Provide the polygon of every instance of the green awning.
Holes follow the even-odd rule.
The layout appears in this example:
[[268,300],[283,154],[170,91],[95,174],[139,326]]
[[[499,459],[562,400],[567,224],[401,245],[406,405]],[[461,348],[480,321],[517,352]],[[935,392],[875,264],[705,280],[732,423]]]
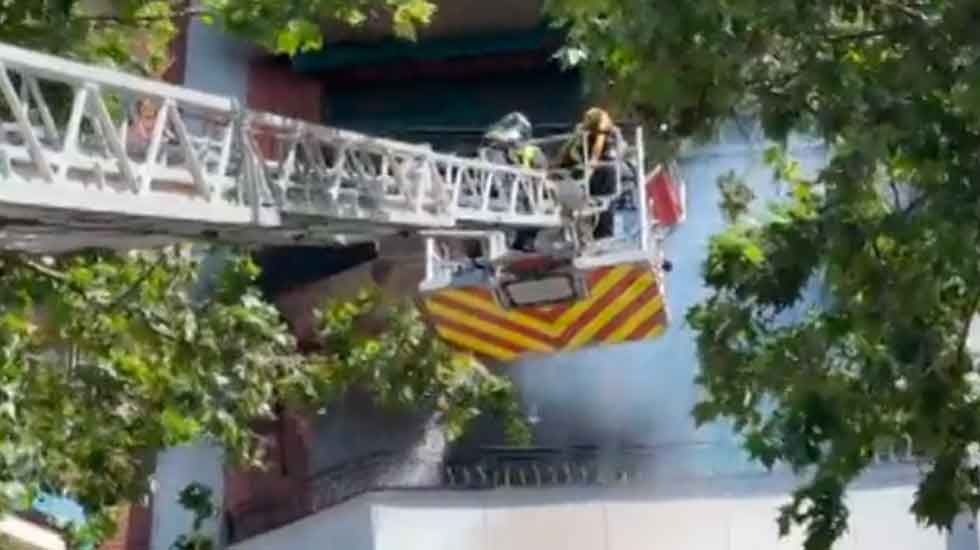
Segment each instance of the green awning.
[[296,72],[309,73],[355,66],[373,65],[407,61],[419,61],[557,49],[562,44],[563,34],[559,31],[545,27],[524,31],[446,39],[438,39],[416,43],[403,40],[389,39],[376,44],[365,45],[343,44],[328,45],[325,49],[319,52],[299,54],[292,59],[293,68]]
[[377,83],[354,87],[325,88],[323,111],[329,124],[370,134],[416,142],[427,142],[439,149],[448,149],[482,135],[488,125],[510,112],[521,111],[536,125],[572,124],[580,115],[585,99],[581,75],[576,71],[563,71],[556,63],[546,67],[516,70],[488,75],[477,75],[462,79],[428,77],[414,79],[408,84],[401,82]]

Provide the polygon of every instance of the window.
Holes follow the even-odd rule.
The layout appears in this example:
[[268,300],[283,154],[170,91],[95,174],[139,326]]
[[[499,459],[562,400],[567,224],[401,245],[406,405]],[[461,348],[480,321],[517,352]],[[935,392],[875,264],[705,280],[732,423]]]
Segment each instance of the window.
[[562,71],[557,67],[548,66],[533,70],[515,70],[501,74],[460,78],[432,78],[368,84],[333,91],[328,83],[325,98],[326,123],[334,126],[414,142],[431,144],[436,149],[465,153],[476,146],[488,125],[512,111],[521,111],[530,119],[536,130],[557,127],[564,129],[577,120],[583,107],[583,89],[581,79],[576,72]]

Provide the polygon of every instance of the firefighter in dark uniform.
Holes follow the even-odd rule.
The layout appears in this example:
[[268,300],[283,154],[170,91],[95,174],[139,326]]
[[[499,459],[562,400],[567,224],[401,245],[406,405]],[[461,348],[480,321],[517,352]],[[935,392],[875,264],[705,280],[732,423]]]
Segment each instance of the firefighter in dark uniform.
[[[509,164],[535,170],[544,170],[547,166],[547,161],[541,148],[527,142],[532,138],[532,126],[523,114],[515,112],[507,115],[491,126],[484,135],[484,144],[482,155],[485,159],[494,162]],[[517,231],[513,248],[524,251],[532,251],[537,229],[522,229]]]
[[[618,153],[621,146],[619,135],[608,112],[598,108],[590,108],[585,114],[581,123],[577,126],[575,135],[564,147],[560,156],[559,167],[570,171],[573,178],[584,178],[586,166],[592,169],[589,184],[589,193],[593,196],[605,196],[613,194],[616,189],[616,167],[612,163],[617,161]],[[599,239],[613,236],[614,218],[611,210],[606,210],[599,214],[593,234],[594,238]],[[581,141],[585,139],[585,148]]]

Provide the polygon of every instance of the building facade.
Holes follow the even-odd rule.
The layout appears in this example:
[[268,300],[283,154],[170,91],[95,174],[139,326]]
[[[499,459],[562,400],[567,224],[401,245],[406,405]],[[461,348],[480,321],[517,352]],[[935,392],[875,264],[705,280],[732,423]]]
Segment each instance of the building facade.
[[[796,480],[785,471],[766,472],[747,460],[729,426],[719,424],[696,428],[690,413],[699,396],[693,334],[683,321],[685,310],[706,295],[700,273],[709,237],[723,227],[715,180],[730,170],[746,178],[763,201],[781,193],[762,160],[763,142],[751,128],[733,123],[711,146],[691,148],[679,161],[687,186],[687,221],[668,238],[666,254],[674,266],[666,281],[666,299],[673,322],[660,339],[519,362],[505,370],[518,385],[527,411],[535,418],[535,449],[506,449],[492,423],[479,426],[462,441],[450,446],[430,424],[430,414],[395,415],[375,409],[363,396],[353,395],[318,417],[284,411],[279,421],[263,426],[274,463],[264,472],[225,469],[220,450],[204,444],[168,450],[157,459],[157,489],[150,509],[150,549],[163,550],[190,525],[190,516],[176,505],[176,494],[190,482],[206,483],[222,496],[222,514],[209,527],[222,546],[239,549],[511,549],[515,548],[608,549],[740,549],[799,548],[798,537],[776,541],[774,517]],[[334,28],[326,52],[287,60],[267,56],[194,20],[185,35],[181,80],[188,86],[240,98],[252,108],[465,152],[489,123],[511,110],[525,111],[539,130],[564,129],[579,117],[588,95],[578,74],[562,71],[551,58],[561,39],[545,27],[538,2],[508,0],[493,9],[476,0],[445,0],[438,18],[414,47],[391,41],[381,22],[358,32]],[[967,520],[950,535],[918,528],[908,512],[917,476],[915,467],[899,456],[887,457],[851,492],[853,527],[841,548],[977,549],[977,535]],[[373,250],[304,249],[270,250],[264,258],[267,290],[302,337],[311,315],[309,306],[325,295],[342,295],[367,280],[377,280],[382,261]],[[799,141],[792,152],[812,171],[820,166],[826,153],[819,144]],[[411,292],[415,266],[401,261],[391,287]],[[416,242],[387,242],[381,249],[410,259]]]

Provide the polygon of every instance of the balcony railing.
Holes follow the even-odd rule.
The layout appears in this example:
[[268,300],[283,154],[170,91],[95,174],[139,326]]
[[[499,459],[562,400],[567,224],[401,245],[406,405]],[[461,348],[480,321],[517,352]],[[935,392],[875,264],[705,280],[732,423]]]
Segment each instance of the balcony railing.
[[[226,513],[226,537],[229,543],[235,543],[272,530],[371,492],[435,490],[448,491],[478,491],[504,488],[525,489],[604,487],[640,487],[653,484],[659,478],[654,466],[658,454],[671,451],[670,447],[713,446],[707,443],[673,446],[641,446],[604,451],[594,446],[563,448],[483,448],[471,458],[446,462],[409,453],[379,452],[326,469],[300,483],[301,489],[287,496],[253,501],[245,507]],[[886,449],[876,457],[875,464],[912,463],[915,459],[904,443]],[[742,471],[742,475],[754,473],[764,477],[770,473],[760,466],[752,465],[752,472]]]
[[[300,484],[301,489],[285,497],[257,499],[238,510],[230,511],[227,515],[227,539],[233,543],[258,535],[370,492],[396,490],[486,490],[504,487],[538,488],[564,486],[586,486],[604,483],[599,450],[593,446],[568,449],[486,449],[474,460],[445,462],[408,453],[376,453],[326,469]],[[629,477],[627,470],[613,475],[621,480]]]

